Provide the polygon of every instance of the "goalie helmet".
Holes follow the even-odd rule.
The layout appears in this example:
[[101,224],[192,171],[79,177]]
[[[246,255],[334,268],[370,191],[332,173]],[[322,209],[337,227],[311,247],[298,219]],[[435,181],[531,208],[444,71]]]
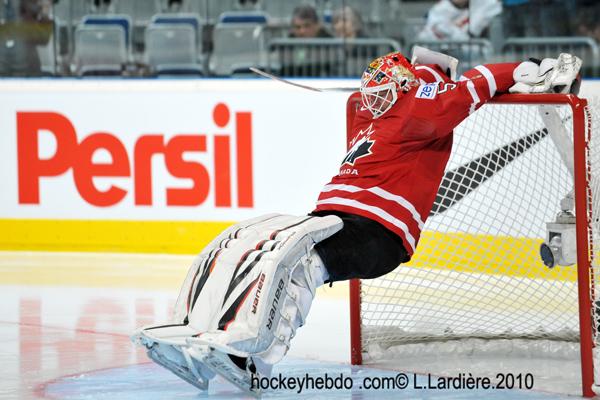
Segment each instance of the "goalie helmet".
[[397,100],[399,95],[409,91],[412,88],[418,86],[418,81],[413,65],[399,52],[393,52],[373,60],[365,70],[362,75],[360,88],[363,107],[371,112],[374,118],[378,118],[390,109]]

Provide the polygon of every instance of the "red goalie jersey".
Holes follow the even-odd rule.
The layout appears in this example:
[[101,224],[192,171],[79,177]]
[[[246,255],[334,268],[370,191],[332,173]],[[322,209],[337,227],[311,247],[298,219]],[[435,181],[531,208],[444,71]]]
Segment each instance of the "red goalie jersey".
[[467,72],[456,82],[451,81],[437,66],[417,66],[416,71],[421,85],[402,95],[390,109],[378,118],[363,108],[358,111],[353,121],[351,147],[342,163],[339,173],[323,189],[318,199],[316,211],[335,210],[360,215],[378,222],[401,237],[405,248],[411,256],[415,251],[421,231],[433,205],[452,148],[453,130],[462,121],[497,93],[505,92],[514,84],[513,71],[519,63],[504,63],[479,66]]

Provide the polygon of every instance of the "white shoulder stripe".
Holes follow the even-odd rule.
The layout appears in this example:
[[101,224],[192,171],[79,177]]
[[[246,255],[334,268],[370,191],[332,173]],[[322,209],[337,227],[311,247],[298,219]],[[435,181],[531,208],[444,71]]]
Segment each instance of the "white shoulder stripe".
[[492,97],[496,94],[497,86],[495,78],[491,71],[486,67],[482,65],[479,65],[475,67],[486,79],[487,80],[490,94],[490,97]]
[[376,186],[365,189],[354,185],[336,184],[329,184],[323,188],[322,192],[327,192],[337,190],[355,193],[361,191],[367,191],[387,200],[395,202],[410,212],[413,218],[421,230],[423,229],[424,223],[420,215],[412,203],[403,197],[392,193]]
[[347,206],[367,211],[387,221],[400,229],[404,234],[413,253],[416,245],[414,237],[410,233],[406,224],[393,216],[384,210],[378,207],[367,205],[355,200],[336,197],[331,197],[333,198],[324,199],[317,202],[317,205],[328,204],[335,204]]
[[463,75],[459,76],[459,81],[467,81],[467,88],[473,100],[473,102],[470,106],[469,113],[469,115],[473,113],[475,111],[476,105],[480,103],[481,101],[477,93],[474,85],[471,79],[468,78]]
[[476,105],[480,103],[480,99],[476,91],[474,84],[471,80],[467,79],[467,88],[473,100],[473,102],[470,107],[469,112],[469,114],[471,114],[475,111]]
[[423,65],[419,65],[414,68],[418,70],[421,69],[425,70],[429,72],[433,75],[436,80],[436,82],[443,82],[444,80],[440,74],[432,68],[428,66]]

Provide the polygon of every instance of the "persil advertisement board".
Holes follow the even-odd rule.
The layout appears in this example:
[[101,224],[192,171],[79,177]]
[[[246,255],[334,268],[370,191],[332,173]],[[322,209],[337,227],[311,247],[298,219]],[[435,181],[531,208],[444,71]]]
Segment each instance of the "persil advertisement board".
[[0,92],[0,138],[2,191],[0,195],[0,218],[19,218],[193,220],[238,220],[266,212],[306,213],[311,210],[320,189],[336,171],[345,149],[345,104],[347,93],[315,93],[271,82],[235,81],[195,83],[176,81],[41,82],[18,85],[9,81]]

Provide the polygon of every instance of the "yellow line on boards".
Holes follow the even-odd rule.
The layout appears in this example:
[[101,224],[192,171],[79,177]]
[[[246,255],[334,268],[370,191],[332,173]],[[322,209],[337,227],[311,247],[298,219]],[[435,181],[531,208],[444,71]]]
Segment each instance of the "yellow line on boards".
[[[232,222],[152,221],[58,220],[0,219],[0,250],[86,252],[186,254],[196,254],[217,235],[232,224]],[[408,265],[413,267],[449,270],[460,272],[498,275],[547,280],[576,281],[576,266],[546,268],[539,258],[540,239],[458,233],[423,232],[413,260]]]
[[473,273],[534,279],[568,281],[573,282],[577,281],[577,266],[556,266],[551,269],[545,266],[542,262],[539,255],[539,248],[543,239],[487,235],[479,235],[459,233],[423,232],[422,236],[414,256],[408,265],[417,268],[427,268],[468,273]]
[[72,251],[147,253],[196,254],[222,231],[234,223],[232,222],[153,221],[93,220],[56,220],[0,219],[0,250]]
[[[0,284],[132,288],[173,290],[177,293],[195,256],[213,239],[234,222],[145,221],[57,220],[32,220],[0,219]],[[330,287],[318,288],[321,297],[346,298],[348,293],[347,282],[339,282]]]

